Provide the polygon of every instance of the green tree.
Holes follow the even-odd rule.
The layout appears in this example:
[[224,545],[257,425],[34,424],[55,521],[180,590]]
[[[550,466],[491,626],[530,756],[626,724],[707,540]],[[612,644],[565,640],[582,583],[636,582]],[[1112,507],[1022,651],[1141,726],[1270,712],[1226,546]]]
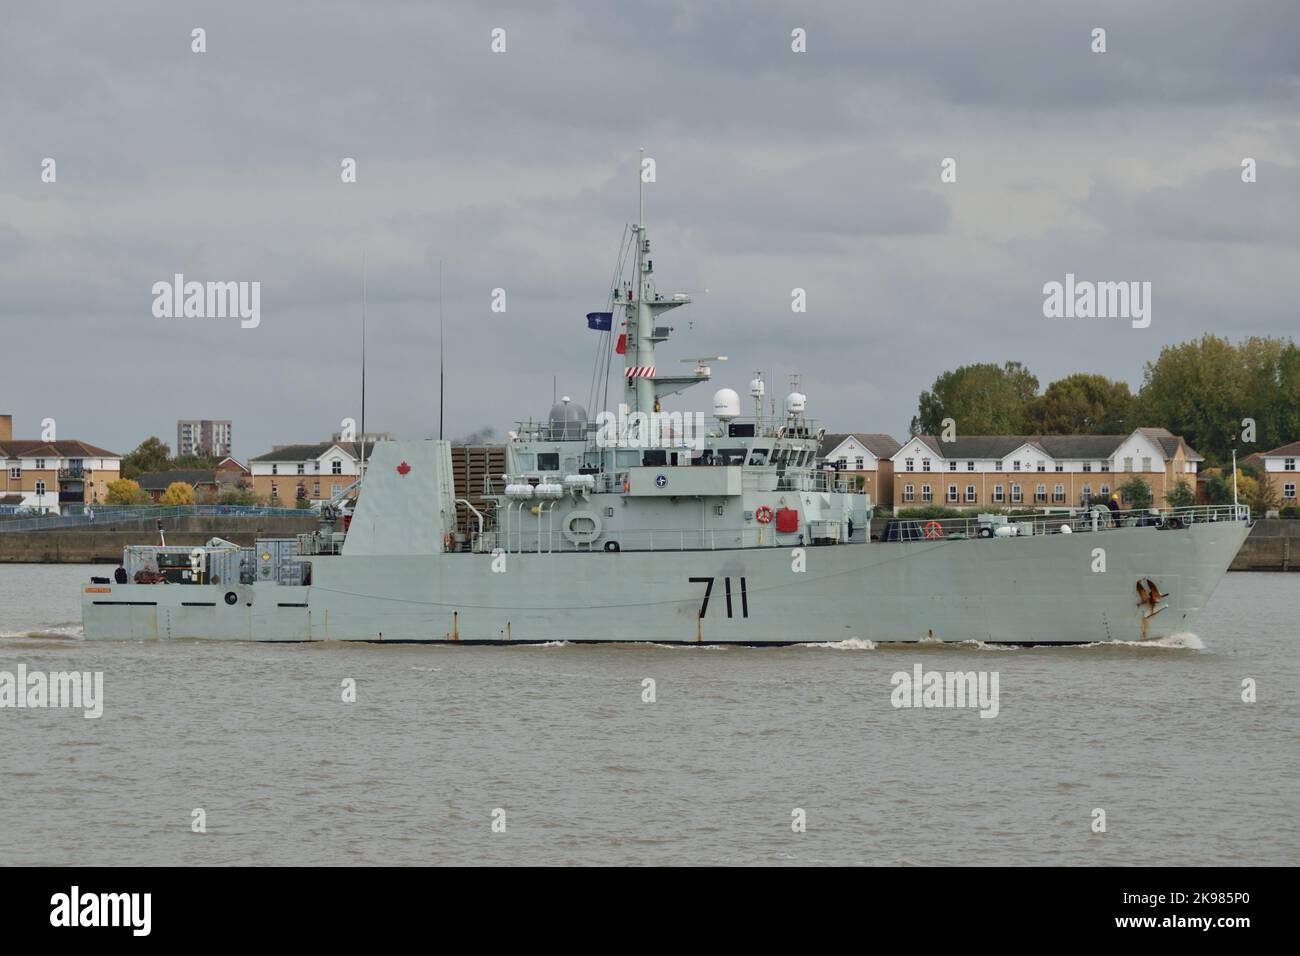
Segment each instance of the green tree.
[[1212,463],[1221,464],[1229,462],[1234,438],[1240,436],[1245,418],[1253,420],[1256,426],[1255,445],[1241,449],[1247,451],[1268,449],[1295,439],[1300,430],[1300,353],[1291,340],[1252,337],[1235,344],[1219,336],[1207,335],[1197,340],[1163,348],[1157,360],[1146,364],[1143,385],[1138,396],[1138,424],[1164,427],[1183,437]]
[[1280,510],[1282,503],[1281,497],[1276,486],[1267,480],[1255,481],[1255,486],[1244,499],[1251,509],[1252,514],[1257,517],[1264,517],[1271,511]]
[[1130,502],[1132,507],[1138,509],[1151,508],[1153,497],[1151,488],[1147,481],[1139,476],[1135,475],[1119,486],[1118,490],[1121,495],[1121,500],[1126,500]]
[[222,492],[216,498],[216,503],[224,505],[240,505],[247,506],[256,505],[261,503],[257,496],[247,489],[240,489]]
[[121,474],[123,478],[133,479],[144,473],[168,470],[170,451],[169,447],[158,438],[152,436],[144,441],[134,450],[123,457],[121,464]]
[[1126,381],[1113,381],[1099,374],[1076,373],[1051,383],[1041,395],[1031,400],[1025,407],[1025,430],[1038,434],[1112,434],[1125,433],[1132,430],[1131,420],[1135,404],[1134,397]]
[[1015,434],[1025,431],[1025,407],[1038,393],[1038,379],[1020,362],[1008,362],[1001,366],[991,363],[964,366],[939,376],[930,390],[921,392],[918,402],[918,414],[912,419],[912,434],[941,434],[945,417],[955,420],[958,435]]
[[1195,502],[1195,492],[1185,480],[1179,479],[1173,486],[1166,491],[1165,498],[1166,504],[1172,508],[1182,508],[1191,507]]

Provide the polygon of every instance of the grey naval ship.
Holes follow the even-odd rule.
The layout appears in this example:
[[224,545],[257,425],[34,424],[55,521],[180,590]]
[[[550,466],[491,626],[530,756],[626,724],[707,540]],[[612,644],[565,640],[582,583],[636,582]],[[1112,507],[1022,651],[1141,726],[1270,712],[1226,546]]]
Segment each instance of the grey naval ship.
[[[460,498],[469,522],[459,526],[450,444],[439,440],[383,441],[375,445],[359,484],[344,492],[357,500],[349,521],[335,522],[327,505],[320,532],[243,547],[216,538],[203,547],[128,546],[118,584],[101,579],[83,590],[86,639],[199,639],[287,642],[332,641],[459,643],[632,642],[774,645],[851,641],[1052,644],[1154,640],[1191,629],[1250,529],[1249,509],[1238,505],[1112,513],[1103,507],[924,521],[895,520],[873,538],[871,497],[815,461],[822,434],[795,382],[781,409],[764,414],[762,376],[750,383],[755,415],[743,417],[736,391],[718,390],[710,414],[663,412],[661,399],[711,378],[710,356],[685,375],[662,374],[655,351],[672,334],[664,315],[691,302],[690,294],[657,292],[642,202],[638,223],[626,229],[608,311],[589,314],[588,325],[603,332],[608,364],[624,355],[620,402],[593,420],[576,402],[558,402],[544,421],[522,423],[505,444],[506,474],[490,476],[480,507]],[[621,312],[626,332],[614,341],[614,316]]]

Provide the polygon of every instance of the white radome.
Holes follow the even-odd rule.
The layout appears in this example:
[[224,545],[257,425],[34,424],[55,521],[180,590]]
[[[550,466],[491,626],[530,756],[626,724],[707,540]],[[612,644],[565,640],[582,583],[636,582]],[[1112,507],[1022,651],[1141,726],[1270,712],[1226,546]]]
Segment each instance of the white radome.
[[803,393],[795,392],[791,392],[786,399],[786,406],[788,411],[792,413],[801,413],[806,410],[807,398]]
[[738,393],[734,390],[729,388],[724,388],[715,392],[713,399],[713,413],[716,418],[722,421],[729,421],[740,416],[740,401]]

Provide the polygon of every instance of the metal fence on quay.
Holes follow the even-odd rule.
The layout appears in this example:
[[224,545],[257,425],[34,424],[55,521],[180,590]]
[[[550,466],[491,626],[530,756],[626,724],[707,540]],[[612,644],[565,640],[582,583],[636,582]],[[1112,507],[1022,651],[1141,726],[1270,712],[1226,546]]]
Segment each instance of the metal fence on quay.
[[28,518],[0,519],[0,533],[37,531],[61,529],[85,529],[113,523],[196,517],[213,517],[239,519],[277,517],[306,517],[313,514],[312,509],[283,508],[212,504],[206,505],[143,507],[98,507],[79,514],[57,516],[51,515]]

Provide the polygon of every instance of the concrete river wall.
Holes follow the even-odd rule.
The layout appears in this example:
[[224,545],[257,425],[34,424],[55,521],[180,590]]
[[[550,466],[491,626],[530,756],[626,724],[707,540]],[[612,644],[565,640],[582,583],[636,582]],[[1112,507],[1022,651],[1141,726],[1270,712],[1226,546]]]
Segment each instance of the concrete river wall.
[[1300,571],[1300,519],[1263,519],[1258,521],[1231,565],[1230,570]]
[[[0,533],[0,563],[120,563],[124,546],[160,543],[155,520],[108,523],[72,528]],[[318,517],[306,513],[304,516],[273,516],[245,518],[219,517],[179,517],[162,519],[168,545],[201,545],[216,536],[244,546],[252,546],[257,537],[289,537],[317,530],[320,526]]]

